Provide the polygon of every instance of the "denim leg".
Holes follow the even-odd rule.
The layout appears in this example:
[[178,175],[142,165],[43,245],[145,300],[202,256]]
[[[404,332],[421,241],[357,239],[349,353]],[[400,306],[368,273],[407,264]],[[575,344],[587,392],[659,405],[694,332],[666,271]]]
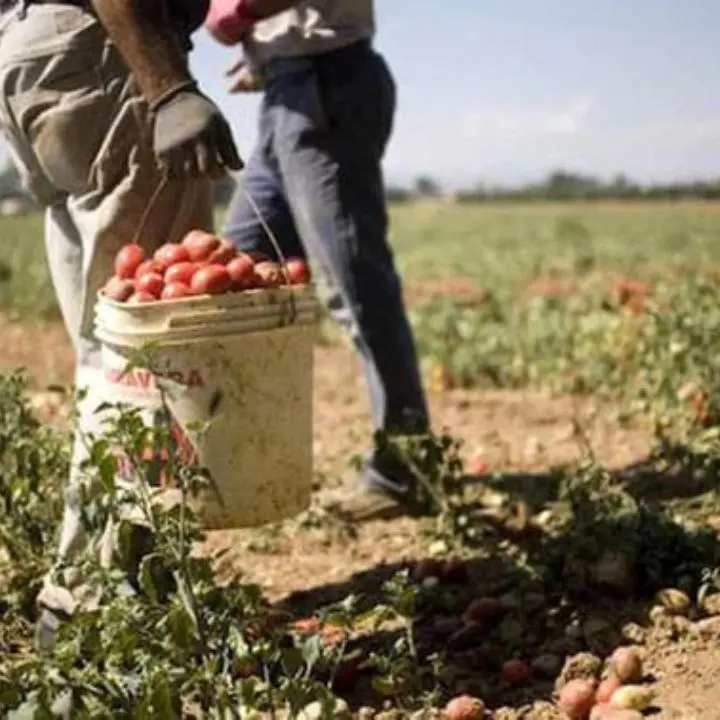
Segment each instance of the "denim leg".
[[276,78],[267,89],[268,116],[273,126],[272,150],[281,176],[284,192],[307,254],[323,272],[330,292],[326,300],[329,310],[351,335],[361,359],[369,390],[374,426],[394,434],[426,430],[428,417],[413,338],[403,303],[401,285],[387,238],[387,220],[381,164],[382,156],[390,131],[394,109],[394,85],[382,58],[369,52],[366,59],[351,68],[327,68],[324,72],[312,70]]
[[[285,257],[306,257],[304,252],[284,192],[281,178],[276,165],[268,148],[271,126],[266,107],[262,104],[260,114],[260,140],[239,178],[232,198],[222,234],[241,250],[262,252],[271,257],[276,257],[276,252],[258,216],[258,212],[273,233]],[[247,194],[252,198],[257,210],[249,200]]]

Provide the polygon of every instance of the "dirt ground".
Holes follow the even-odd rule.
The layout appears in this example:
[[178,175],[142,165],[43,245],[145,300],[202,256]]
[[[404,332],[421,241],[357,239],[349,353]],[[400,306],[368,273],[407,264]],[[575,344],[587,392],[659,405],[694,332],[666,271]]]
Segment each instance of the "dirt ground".
[[[643,427],[621,428],[611,411],[592,399],[556,397],[536,392],[476,391],[454,391],[430,397],[435,429],[446,428],[463,442],[465,459],[480,457],[492,471],[511,478],[529,477],[546,478],[548,469],[577,457],[580,449],[573,435],[573,419],[579,419],[588,431],[599,459],[612,468],[622,468],[642,460],[648,452],[649,432]],[[212,549],[230,549],[222,563],[264,587],[269,597],[278,601],[291,598],[301,606],[338,594],[338,599],[357,587],[372,588],[391,568],[405,565],[427,553],[427,540],[421,537],[416,521],[405,519],[391,522],[376,522],[353,530],[321,523],[279,531],[214,533],[209,542]],[[348,469],[352,455],[363,450],[369,439],[368,410],[363,386],[354,357],[347,348],[338,345],[317,347],[315,370],[315,415],[314,444],[318,484],[337,482]],[[647,667],[656,681],[657,700],[650,716],[665,720],[715,720],[720,717],[720,685],[717,680],[720,663],[720,631],[713,627],[701,636],[695,631],[646,639]],[[0,322],[3,351],[0,355],[0,371],[24,364],[37,384],[36,404],[48,415],[53,415],[53,397],[42,390],[43,385],[71,381],[72,354],[62,327],[53,323],[31,333],[21,325]],[[561,716],[546,703],[552,687],[540,684],[524,694],[525,708],[513,717],[547,719]],[[610,615],[620,623],[620,612],[613,608]]]

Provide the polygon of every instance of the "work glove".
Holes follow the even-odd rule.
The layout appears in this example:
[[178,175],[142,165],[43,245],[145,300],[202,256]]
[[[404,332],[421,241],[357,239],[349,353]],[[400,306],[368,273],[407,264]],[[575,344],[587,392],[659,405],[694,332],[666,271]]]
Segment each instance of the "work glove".
[[197,89],[194,83],[189,83],[174,90],[158,100],[151,107],[154,117],[154,150],[157,160],[170,178],[211,176],[219,178],[227,169],[237,171],[244,167],[235,144],[229,125],[218,107]]

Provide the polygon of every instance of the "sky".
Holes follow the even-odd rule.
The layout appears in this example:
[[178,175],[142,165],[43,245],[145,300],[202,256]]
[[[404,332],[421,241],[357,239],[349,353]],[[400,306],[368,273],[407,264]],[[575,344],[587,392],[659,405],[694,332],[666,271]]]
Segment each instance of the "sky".
[[[720,177],[720,0],[380,0],[376,5],[378,32],[375,44],[389,62],[398,85],[398,105],[394,132],[384,163],[388,184],[410,185],[421,175],[431,176],[447,187],[470,187],[479,183],[514,184],[536,180],[559,168],[610,178],[621,171],[643,183]],[[195,34],[191,66],[203,89],[217,102],[230,120],[241,154],[249,155],[256,137],[259,95],[230,95],[224,71],[235,59],[239,51],[216,44],[202,29]]]
[[[376,4],[378,28],[376,47],[386,56],[398,84],[399,99],[394,133],[384,162],[388,183],[408,184],[421,175],[429,175],[450,186],[463,187],[481,182],[511,184],[540,178],[557,167],[609,177],[621,171],[644,183],[720,176],[720,0],[447,0],[382,0]],[[256,136],[258,96],[229,94],[223,73],[237,52],[216,44],[202,30],[196,33],[192,67],[201,83],[229,117],[242,153],[249,154]]]

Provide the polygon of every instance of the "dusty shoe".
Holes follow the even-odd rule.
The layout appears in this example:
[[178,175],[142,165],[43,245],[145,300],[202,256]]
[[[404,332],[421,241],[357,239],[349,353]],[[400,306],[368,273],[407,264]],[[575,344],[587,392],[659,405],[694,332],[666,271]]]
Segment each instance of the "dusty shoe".
[[35,629],[35,647],[40,652],[49,652],[53,650],[61,625],[69,620],[78,608],[78,598],[72,593],[77,591],[77,583],[70,583],[73,589],[57,584],[48,576],[37,597],[36,601],[39,612],[39,616]]
[[[32,692],[28,697],[23,704],[11,711],[5,716],[6,720],[31,720],[37,717],[47,717],[46,711],[41,710],[39,706],[37,692]],[[73,716],[73,710],[72,693],[68,691],[59,696],[53,703],[50,709],[52,719],[65,720],[70,720]]]
[[[62,572],[62,584],[54,580],[52,573],[47,576],[36,600],[39,611],[39,617],[35,629],[35,647],[40,652],[51,652],[55,647],[61,624],[68,622],[81,607],[86,610],[96,608],[101,600],[102,595],[100,591],[83,582],[81,574],[77,568],[69,567]],[[127,546],[124,559],[120,564],[125,576],[116,589],[119,595],[128,596],[141,594],[138,577],[141,560],[153,550],[153,537],[149,530],[139,525],[134,525],[127,540]],[[158,589],[166,594],[173,582],[172,577],[168,572],[158,579]]]
[[345,483],[341,487],[322,492],[318,498],[320,507],[327,512],[352,522],[361,522],[373,520],[388,520],[407,514],[408,510],[402,498],[397,496],[382,488],[369,485],[355,478],[352,482]]
[[352,522],[361,522],[373,520],[389,520],[405,515],[415,515],[419,509],[415,506],[413,495],[414,480],[410,471],[398,457],[379,457],[370,455],[366,458],[360,471],[339,487],[321,492],[318,497],[320,507],[330,513]]
[[40,652],[50,652],[54,649],[56,642],[58,633],[62,623],[67,622],[69,617],[60,612],[46,608],[42,608],[35,629],[35,648]]

